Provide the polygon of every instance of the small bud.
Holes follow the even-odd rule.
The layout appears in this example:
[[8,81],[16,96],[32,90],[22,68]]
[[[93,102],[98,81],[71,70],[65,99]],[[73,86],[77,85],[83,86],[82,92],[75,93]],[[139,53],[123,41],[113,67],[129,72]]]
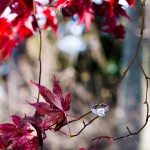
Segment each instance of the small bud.
[[70,134],[69,133],[68,138],[72,138],[72,134]]

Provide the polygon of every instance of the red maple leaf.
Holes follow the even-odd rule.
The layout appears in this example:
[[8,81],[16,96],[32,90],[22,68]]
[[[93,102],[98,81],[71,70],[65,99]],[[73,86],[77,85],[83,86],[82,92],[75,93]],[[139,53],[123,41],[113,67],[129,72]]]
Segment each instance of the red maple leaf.
[[61,111],[57,108],[53,106],[48,103],[42,102],[31,103],[27,102],[30,104],[35,107],[36,111],[41,115],[49,114],[52,113],[50,114],[54,113],[59,112]]
[[91,8],[87,11],[85,8],[84,10],[80,17],[78,24],[80,24],[85,23],[86,29],[86,31],[90,31],[91,23],[94,18],[93,14],[93,10]]
[[63,16],[67,17],[71,17],[76,14],[78,14],[79,10],[83,9],[81,7],[80,1],[70,0],[71,1],[67,1],[62,5],[61,9]]
[[18,148],[25,150],[28,150],[29,148],[31,149],[38,150],[39,145],[38,140],[38,135],[36,129],[29,123],[25,124],[23,127],[19,128],[16,128],[18,129],[14,132],[12,138],[11,136],[12,143],[12,147],[13,149]]
[[57,8],[60,6],[65,4],[69,2],[66,0],[57,0],[57,1],[54,7]]
[[113,33],[116,39],[124,39],[125,35],[125,31],[124,26],[120,24],[121,25],[117,25]]
[[8,135],[0,135],[0,149],[6,149],[10,144],[9,140],[7,140],[11,137]]
[[18,45],[17,41],[12,39],[11,40],[9,36],[0,36],[0,48],[1,52],[0,56],[0,60],[2,60],[8,56],[8,59],[10,57],[12,53],[12,49]]
[[21,149],[26,150],[31,149],[38,150],[39,145],[39,141],[38,132],[35,127],[28,122],[26,123],[21,121],[23,120],[18,116],[14,115],[12,116],[12,120],[14,124],[10,123],[8,123],[0,124],[0,147],[1,149],[10,147],[10,146],[14,149]]
[[57,2],[56,7],[60,6],[58,5],[62,5],[61,11],[62,11],[63,16],[68,17],[72,17],[76,14],[77,16],[78,14],[79,20],[78,24],[80,24],[84,23],[86,27],[86,30],[89,31],[90,29],[91,23],[94,18],[93,10],[92,9],[91,4],[92,4],[90,0],[71,0],[67,1],[58,1],[58,4]]
[[126,0],[130,6],[134,6],[135,2],[135,0]]
[[33,6],[34,0],[29,1],[27,0],[13,0],[10,6],[11,12],[12,13],[16,13],[18,15],[22,15],[26,16],[28,14],[26,13],[30,13],[33,12],[34,8],[34,4]]
[[126,11],[123,7],[123,5],[119,4],[119,0],[110,0],[110,4],[109,2],[110,6],[110,11],[111,15],[115,15],[118,19],[120,15],[125,17],[129,19],[129,17],[126,12]]
[[47,103],[41,102],[30,104],[34,106],[39,114],[43,115],[45,114],[46,116],[43,120],[42,125],[41,123],[42,128],[46,129],[50,129],[51,127],[51,126],[55,125],[55,126],[54,130],[57,131],[64,125],[68,122],[67,121],[65,111],[68,111],[70,108],[71,97],[71,93],[66,94],[65,98],[63,98],[62,91],[62,90],[59,84],[57,83],[56,78],[54,75],[54,83],[53,92],[48,89],[47,88],[32,81],[31,82],[38,87],[40,93]]
[[107,33],[111,33],[115,30],[116,24],[116,17],[114,16],[110,17],[107,17],[100,25],[100,30]]
[[53,27],[52,28],[57,35],[58,28],[57,19],[55,11],[53,8],[44,8],[43,13],[46,17],[46,22],[43,28],[45,29],[49,27]]
[[44,86],[38,84],[32,81],[30,82],[32,83],[38,87],[40,93],[45,100],[47,102],[51,105],[54,106],[60,110],[64,112],[69,110],[70,109],[71,93],[68,93],[65,98],[65,100],[62,95],[62,90],[58,83],[57,83],[55,75],[54,77],[54,83],[53,92],[52,92]]
[[0,18],[0,36],[6,35],[4,36],[10,36],[12,34],[11,23],[8,22],[6,18]]
[[0,124],[0,133],[5,134],[10,134],[14,132],[16,128],[17,127],[13,124],[9,123],[4,123],[6,124]]
[[85,23],[86,29],[88,32],[90,30],[91,24],[91,23],[94,19],[94,12],[92,8],[92,4],[90,0],[82,0],[80,1],[80,5],[81,9],[80,7],[78,14],[79,18],[79,24],[84,23]]
[[21,118],[20,117],[16,115],[12,115],[11,118],[12,116],[12,120],[15,125],[19,127],[21,124]]

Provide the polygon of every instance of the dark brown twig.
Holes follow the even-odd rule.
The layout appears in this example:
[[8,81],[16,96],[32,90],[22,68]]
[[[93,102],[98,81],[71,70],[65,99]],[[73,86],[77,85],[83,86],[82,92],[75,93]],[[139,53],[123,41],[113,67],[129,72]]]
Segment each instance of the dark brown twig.
[[150,116],[148,115],[149,113],[149,106],[147,102],[145,103],[147,108],[146,119],[144,125],[136,132],[132,132],[128,129],[130,128],[126,129],[129,131],[129,134],[118,137],[112,139],[114,140],[117,140],[124,139],[128,137],[135,136],[133,135],[138,135],[144,128],[147,124]]
[[76,119],[69,121],[68,124],[72,123],[76,121],[78,121],[91,113],[91,111],[90,111],[85,114]]
[[82,129],[76,134],[70,136],[73,137],[78,136],[83,130],[95,120],[99,117],[97,116],[95,117],[86,124],[83,120],[83,125],[84,125]]

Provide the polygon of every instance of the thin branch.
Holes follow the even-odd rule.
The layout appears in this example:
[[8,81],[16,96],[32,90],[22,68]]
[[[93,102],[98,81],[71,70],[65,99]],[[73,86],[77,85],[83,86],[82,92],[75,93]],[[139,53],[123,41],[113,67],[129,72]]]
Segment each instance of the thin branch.
[[[36,17],[34,13],[33,14],[33,18],[35,19],[37,27],[39,33],[40,39],[39,52],[38,60],[39,62],[39,75],[38,84],[40,85],[41,84],[41,80],[42,66],[41,54],[42,50],[42,36],[40,28],[36,19]],[[37,102],[39,102],[40,94],[38,91],[38,95]]]
[[137,55],[137,59],[138,65],[139,65],[142,72],[145,78],[147,78],[147,76],[144,70],[144,68],[143,68],[139,58]]
[[84,125],[82,129],[76,134],[70,136],[73,137],[78,136],[83,130],[95,120],[99,117],[97,116],[95,117],[90,121],[89,121],[86,125],[84,121],[83,124]]
[[[119,85],[123,80],[130,69],[131,67],[134,63],[136,59],[136,57],[132,58],[134,59],[131,59],[130,63],[128,65],[128,67],[127,67],[119,81],[116,83],[112,91],[111,92],[109,97],[111,98],[114,93],[118,87]],[[109,100],[111,99],[105,98]]]
[[68,124],[72,123],[76,121],[78,121],[84,117],[90,114],[92,112],[90,111],[85,114],[76,119],[69,121]]
[[[41,31],[39,27],[40,26],[38,26],[40,38],[40,42],[39,55],[38,59],[40,67],[39,68],[39,79],[38,82],[40,86],[41,83],[41,79],[42,65],[41,55],[42,49],[42,38]],[[39,102],[40,94],[38,91],[38,95],[37,102]]]
[[135,136],[133,135],[138,135],[144,128],[147,124],[150,117],[149,112],[149,106],[147,102],[144,104],[146,104],[147,110],[145,123],[143,125],[137,132],[131,132],[128,127],[127,129],[129,132],[129,134],[118,137],[112,139],[114,140],[117,140],[124,139],[128,137]]
[[126,128],[128,130],[129,134],[133,134],[132,133],[128,127],[127,125]]
[[148,80],[146,77],[146,93],[145,102],[144,103],[148,102],[147,101],[148,91],[149,87]]
[[93,139],[92,139],[91,143],[93,148],[93,141],[97,140],[94,150],[96,150],[101,139],[105,139],[112,142],[113,140],[113,138],[108,136],[99,136],[101,137],[97,137]]
[[[35,15],[36,13],[35,1],[33,0],[32,0],[33,2],[33,17],[36,22],[36,25],[39,33],[40,39],[39,53],[38,62],[39,60],[39,77],[38,82],[40,86],[41,83],[41,79],[42,65],[41,55],[42,49],[42,36],[41,31],[39,26]],[[37,102],[39,102],[40,94],[38,90],[38,93]]]

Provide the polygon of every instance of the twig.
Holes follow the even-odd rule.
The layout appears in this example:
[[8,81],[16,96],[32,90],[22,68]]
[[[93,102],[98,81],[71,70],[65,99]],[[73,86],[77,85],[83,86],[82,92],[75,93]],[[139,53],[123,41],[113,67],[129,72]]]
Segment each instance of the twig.
[[83,130],[95,120],[99,117],[97,116],[95,117],[90,121],[86,124],[85,123],[83,120],[83,125],[84,125],[82,129],[76,134],[70,136],[73,137],[78,136]]
[[127,129],[129,132],[129,134],[118,137],[112,139],[114,140],[117,140],[124,139],[128,137],[135,136],[133,135],[138,135],[144,128],[147,124],[150,117],[149,112],[149,106],[147,102],[145,103],[147,108],[146,119],[144,125],[136,132],[131,132],[128,127]]
[[79,120],[84,117],[90,114],[92,112],[90,111],[85,114],[76,119],[69,121],[68,124],[72,123]]
[[[38,84],[40,85],[41,84],[41,80],[42,66],[41,54],[42,50],[42,36],[40,28],[37,21],[34,13],[33,14],[33,18],[35,19],[38,30],[40,38],[40,42],[39,51],[38,62],[39,60],[39,75]],[[37,102],[39,102],[40,94],[38,90],[38,93]]]
[[[38,59],[40,67],[39,68],[39,79],[38,82],[40,86],[41,83],[41,79],[42,65],[41,55],[42,47],[42,38],[41,31],[39,27],[40,26],[38,26],[40,38],[40,42],[39,55]],[[38,91],[38,95],[37,102],[39,102],[40,94]]]

